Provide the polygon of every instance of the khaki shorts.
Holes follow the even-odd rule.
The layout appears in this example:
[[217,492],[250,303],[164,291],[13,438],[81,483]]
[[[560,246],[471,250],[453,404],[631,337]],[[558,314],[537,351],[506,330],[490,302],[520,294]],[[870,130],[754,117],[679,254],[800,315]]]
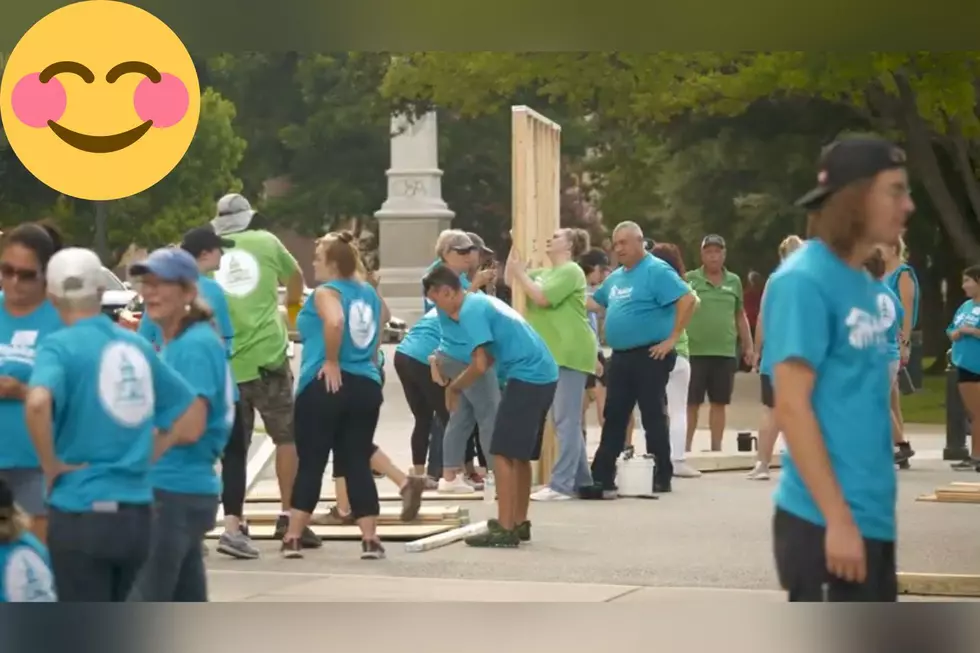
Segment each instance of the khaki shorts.
[[249,442],[253,433],[256,411],[261,416],[266,432],[276,445],[292,444],[294,440],[293,422],[294,418],[293,375],[288,358],[281,367],[269,369],[264,368],[260,370],[260,378],[239,384],[242,426]]

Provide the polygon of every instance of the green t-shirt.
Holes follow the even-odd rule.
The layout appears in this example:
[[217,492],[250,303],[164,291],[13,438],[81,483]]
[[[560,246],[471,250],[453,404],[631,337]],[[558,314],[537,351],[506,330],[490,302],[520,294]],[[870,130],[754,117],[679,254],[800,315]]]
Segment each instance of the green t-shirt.
[[688,324],[689,350],[691,356],[713,356],[736,357],[738,337],[736,314],[743,308],[743,292],[741,280],[737,275],[725,270],[720,285],[715,285],[706,278],[703,267],[687,272],[686,279],[700,299],[700,304]]
[[529,323],[542,338],[559,366],[587,373],[594,373],[597,357],[597,341],[588,319],[585,305],[586,291],[586,278],[580,266],[572,261],[555,267],[528,271],[529,276],[540,285],[549,305],[541,308],[528,298],[526,316]]
[[279,286],[286,284],[300,266],[276,236],[265,230],[247,230],[224,236],[235,242],[236,247],[225,251],[215,278],[225,292],[234,333],[231,365],[236,381],[242,383],[258,379],[260,368],[276,368],[285,363],[288,331],[279,311]]
[[[686,359],[690,358],[689,347],[689,340],[686,328],[681,334],[675,346],[675,350],[678,355]],[[692,293],[697,301],[698,299],[697,292],[692,289]]]

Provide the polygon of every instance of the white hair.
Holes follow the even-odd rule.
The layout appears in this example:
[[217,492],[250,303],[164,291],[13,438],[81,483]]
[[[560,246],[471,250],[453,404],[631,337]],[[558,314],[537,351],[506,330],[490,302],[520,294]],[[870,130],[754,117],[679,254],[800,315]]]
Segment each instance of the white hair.
[[642,239],[644,235],[642,230],[638,224],[632,221],[625,221],[616,225],[613,231],[613,235],[621,231],[629,231],[634,235]]

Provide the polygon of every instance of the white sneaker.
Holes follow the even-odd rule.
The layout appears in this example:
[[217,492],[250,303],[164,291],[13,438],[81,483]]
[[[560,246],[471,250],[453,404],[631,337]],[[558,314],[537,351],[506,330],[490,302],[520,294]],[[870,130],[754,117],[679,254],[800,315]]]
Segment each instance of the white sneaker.
[[550,486],[545,486],[530,495],[530,500],[535,501],[547,502],[554,501],[563,501],[570,500],[574,497],[555,491]]
[[747,474],[746,478],[749,480],[757,480],[762,481],[770,479],[770,472],[768,466],[760,462],[757,462],[754,468]]
[[702,473],[698,470],[694,468],[685,461],[672,461],[673,471],[673,477],[693,479],[702,477]]
[[452,482],[444,479],[439,479],[437,491],[441,493],[470,494],[474,492],[473,487],[468,483],[466,481],[461,474],[457,474]]

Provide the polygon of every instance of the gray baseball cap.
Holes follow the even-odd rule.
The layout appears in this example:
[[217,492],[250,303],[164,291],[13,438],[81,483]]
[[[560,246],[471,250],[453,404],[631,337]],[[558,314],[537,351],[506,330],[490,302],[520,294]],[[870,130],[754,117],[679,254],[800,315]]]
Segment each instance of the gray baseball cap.
[[476,249],[480,250],[481,254],[490,256],[494,255],[494,251],[486,246],[485,242],[481,236],[473,232],[465,232]]
[[220,236],[245,230],[256,213],[246,198],[239,193],[227,194],[217,201],[216,215],[211,223],[216,233]]
[[703,249],[707,247],[714,246],[724,249],[726,248],[726,243],[723,237],[719,235],[715,234],[711,234],[704,237],[701,244],[701,248]]

